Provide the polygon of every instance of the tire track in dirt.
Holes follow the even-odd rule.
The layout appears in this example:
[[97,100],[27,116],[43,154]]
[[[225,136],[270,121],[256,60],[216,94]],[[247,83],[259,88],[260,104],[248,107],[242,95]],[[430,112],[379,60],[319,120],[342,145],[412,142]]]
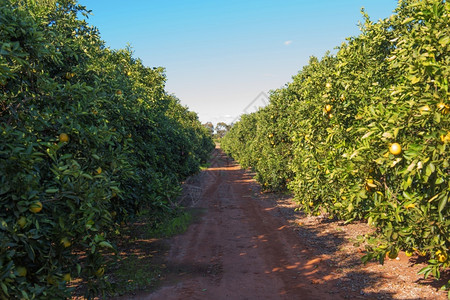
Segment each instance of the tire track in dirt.
[[328,283],[329,276],[323,276],[328,273],[320,257],[313,257],[284,219],[276,217],[257,203],[258,199],[252,193],[251,185],[255,183],[249,174],[247,174],[222,153],[220,149],[216,149],[214,154],[217,155],[210,168],[204,171],[202,183],[203,193],[201,198],[195,205],[195,209],[204,211],[203,216],[191,225],[185,233],[170,239],[170,249],[167,259],[168,279],[163,287],[149,295],[141,295],[133,299],[344,299],[340,295],[327,293],[331,287]]

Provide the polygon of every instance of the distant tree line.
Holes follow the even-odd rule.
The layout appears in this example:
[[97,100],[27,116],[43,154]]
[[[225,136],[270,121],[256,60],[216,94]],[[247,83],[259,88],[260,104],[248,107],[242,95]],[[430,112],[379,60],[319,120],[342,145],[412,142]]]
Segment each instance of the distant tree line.
[[232,125],[227,124],[224,122],[220,122],[214,127],[213,123],[212,122],[208,122],[202,125],[206,128],[214,138],[223,138],[227,132],[228,132]]

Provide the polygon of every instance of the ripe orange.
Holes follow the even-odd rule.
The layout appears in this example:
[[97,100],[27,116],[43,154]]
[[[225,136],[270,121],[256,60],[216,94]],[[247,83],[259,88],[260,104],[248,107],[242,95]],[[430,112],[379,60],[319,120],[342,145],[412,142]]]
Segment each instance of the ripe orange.
[[390,153],[394,155],[399,155],[402,151],[401,145],[397,143],[394,143],[390,145],[389,148]]
[[328,105],[325,105],[325,111],[328,113],[330,113],[332,109],[332,106],[330,104],[326,104]]
[[65,133],[61,133],[59,136],[59,141],[62,142],[68,142],[69,140],[69,136]]
[[100,167],[98,167],[95,171],[96,174],[99,175],[102,173],[102,168]]
[[34,213],[38,213],[42,210],[43,206],[41,202],[39,201],[37,201],[30,205],[29,210]]
[[442,250],[437,250],[439,251],[436,251],[436,258],[437,258],[439,262],[445,262],[448,258],[448,254],[444,252],[440,251]]

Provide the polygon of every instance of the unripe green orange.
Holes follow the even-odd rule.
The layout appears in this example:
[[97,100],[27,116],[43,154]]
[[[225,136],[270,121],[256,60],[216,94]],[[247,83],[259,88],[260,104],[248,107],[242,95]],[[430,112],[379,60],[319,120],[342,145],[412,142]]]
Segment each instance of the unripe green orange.
[[22,228],[24,228],[27,222],[27,221],[26,217],[22,216],[18,219],[17,224]]
[[66,248],[71,246],[71,242],[68,240],[69,239],[65,237],[60,240],[60,241],[62,245]]
[[18,276],[23,277],[25,277],[27,274],[27,269],[25,267],[21,266],[17,267],[16,271]]
[[71,280],[71,274],[69,273],[67,273],[63,275],[63,280],[67,282],[70,282]]

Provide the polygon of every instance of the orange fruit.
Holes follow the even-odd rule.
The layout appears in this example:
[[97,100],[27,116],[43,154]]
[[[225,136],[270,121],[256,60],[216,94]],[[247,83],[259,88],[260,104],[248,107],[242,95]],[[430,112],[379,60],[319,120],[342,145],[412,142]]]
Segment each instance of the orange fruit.
[[69,136],[65,133],[61,133],[59,136],[59,141],[62,142],[68,142],[69,140]]
[[389,148],[390,153],[394,155],[399,155],[402,151],[401,145],[397,143],[394,143],[390,145]]
[[329,104],[325,105],[325,108],[324,108],[327,113],[330,113],[332,109],[332,106]]
[[30,205],[29,210],[34,213],[38,213],[42,210],[43,206],[41,202],[39,201],[37,201]]
[[60,240],[60,241],[62,245],[66,248],[71,246],[71,242],[68,240],[69,239],[65,237]]
[[439,262],[445,262],[448,258],[448,254],[444,252],[443,252],[440,250],[439,249],[436,253],[436,258],[437,258]]
[[22,216],[18,219],[17,224],[22,228],[24,228],[27,222],[27,221],[26,217]]
[[67,273],[63,275],[63,280],[67,282],[71,281],[71,274],[69,273]]
[[116,95],[122,95],[122,91],[121,90],[117,90],[116,93]]
[[21,266],[19,266],[16,270],[18,276],[23,277],[25,277],[27,274],[27,269],[25,267]]
[[102,168],[100,167],[98,167],[95,171],[97,175],[100,175],[102,172]]

